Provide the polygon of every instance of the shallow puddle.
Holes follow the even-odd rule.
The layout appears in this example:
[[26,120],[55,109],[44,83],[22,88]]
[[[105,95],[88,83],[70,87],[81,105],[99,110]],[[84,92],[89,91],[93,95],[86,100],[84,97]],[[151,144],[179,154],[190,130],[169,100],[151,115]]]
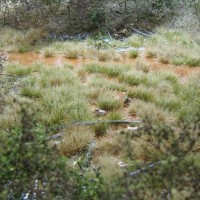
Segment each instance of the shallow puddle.
[[[28,65],[39,62],[48,66],[58,66],[60,67],[66,64],[71,64],[74,66],[82,66],[80,65],[96,62],[98,60],[86,58],[88,59],[76,58],[68,58],[61,55],[54,56],[49,58],[45,57],[41,54],[37,54],[32,52],[22,54],[18,53],[12,53],[8,54],[8,60],[12,62],[16,62],[23,65]],[[151,65],[151,69],[155,71],[160,70],[169,70],[173,71],[177,74],[182,78],[186,77],[186,76],[192,72],[200,71],[200,67],[177,66],[170,64],[166,64],[160,63],[157,59],[151,58],[147,58],[143,56],[138,58],[145,61],[149,64]],[[121,64],[131,64],[133,65],[136,61],[138,59],[133,59],[129,58],[126,54],[123,54],[121,60],[119,61],[108,61],[104,63]]]
[[66,64],[78,65],[79,66],[83,64],[89,63],[93,61],[91,59],[87,59],[75,58],[76,59],[71,58],[67,58],[63,56],[56,56],[48,58],[43,56],[42,54],[38,54],[30,52],[22,54],[18,53],[12,53],[8,54],[8,60],[11,62],[16,62],[23,65],[30,65],[37,62],[44,64],[48,66],[62,66]]

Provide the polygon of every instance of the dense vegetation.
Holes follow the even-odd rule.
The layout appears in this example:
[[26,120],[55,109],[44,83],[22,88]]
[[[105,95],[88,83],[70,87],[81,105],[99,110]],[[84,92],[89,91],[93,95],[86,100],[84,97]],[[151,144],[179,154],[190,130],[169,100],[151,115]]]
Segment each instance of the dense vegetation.
[[199,15],[200,4],[200,0],[183,0],[147,0],[108,0],[110,1],[104,0],[100,1],[96,0],[46,0],[48,1],[42,0],[5,0],[0,2],[0,25],[4,26],[9,25],[22,29],[33,27],[42,27],[53,33],[66,34],[64,33],[74,34],[93,31],[98,28],[104,29],[113,33],[119,33],[123,36],[129,34],[136,28],[150,30],[163,23],[169,27],[178,28],[184,28],[191,31],[199,30],[200,24],[200,13]]
[[[199,16],[200,1],[159,0],[149,1],[126,0],[122,1],[104,1],[86,0],[82,1],[46,0],[29,1],[23,0],[0,1],[0,4],[0,75],[0,199],[29,199],[33,200],[44,199],[79,199],[83,200],[124,199],[130,200],[157,199],[200,199],[200,69],[200,39],[198,30],[200,21]],[[35,61],[24,65],[20,61],[14,62],[10,59],[12,55],[35,56]],[[94,32],[91,36],[84,40],[68,40],[63,34],[74,34],[88,32]],[[56,64],[48,65],[41,61],[56,59],[64,59],[62,65]],[[113,39],[120,35],[124,37],[130,34],[134,30],[141,34],[134,34],[122,40]],[[146,31],[138,32],[138,28],[150,30],[154,29],[155,33]],[[61,34],[62,37],[52,37],[52,33]],[[164,26],[178,28],[176,29],[163,28]],[[180,27],[180,17],[183,22]],[[187,13],[182,15],[186,9]],[[195,30],[190,29],[195,26]],[[160,24],[164,25],[158,28]]]

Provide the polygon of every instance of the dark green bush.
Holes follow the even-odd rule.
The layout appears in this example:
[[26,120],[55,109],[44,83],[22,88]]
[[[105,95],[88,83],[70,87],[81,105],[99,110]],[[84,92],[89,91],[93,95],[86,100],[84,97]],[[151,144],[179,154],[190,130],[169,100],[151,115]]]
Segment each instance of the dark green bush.
[[31,115],[22,107],[21,114],[21,124],[12,128],[8,131],[1,131],[0,146],[0,199],[22,199],[26,197],[29,199],[63,199],[63,197],[70,198],[73,193],[71,189],[72,183],[69,176],[70,172],[66,170],[66,159],[59,157],[57,152],[50,150],[44,136],[45,134],[42,128],[36,125]]

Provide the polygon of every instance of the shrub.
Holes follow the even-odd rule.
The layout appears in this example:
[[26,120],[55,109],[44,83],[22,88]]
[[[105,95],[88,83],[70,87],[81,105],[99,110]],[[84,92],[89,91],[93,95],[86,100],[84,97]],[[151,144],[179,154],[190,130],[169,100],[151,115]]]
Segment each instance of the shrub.
[[[71,187],[72,183],[68,178],[70,177],[69,173],[66,169],[65,165],[66,159],[62,159],[57,156],[55,152],[50,149],[44,137],[45,134],[43,129],[34,122],[37,122],[33,118],[34,113],[28,113],[22,106],[21,111],[21,125],[10,128],[10,135],[6,133],[6,131],[1,132],[1,137],[0,141],[2,145],[0,147],[0,165],[1,169],[0,178],[0,186],[1,190],[0,197],[2,199],[14,199],[29,198],[31,199],[36,197],[44,199],[48,198],[49,199],[61,197],[62,198],[72,198],[73,190]],[[68,190],[64,190],[67,186]],[[24,105],[25,108],[28,105]]]

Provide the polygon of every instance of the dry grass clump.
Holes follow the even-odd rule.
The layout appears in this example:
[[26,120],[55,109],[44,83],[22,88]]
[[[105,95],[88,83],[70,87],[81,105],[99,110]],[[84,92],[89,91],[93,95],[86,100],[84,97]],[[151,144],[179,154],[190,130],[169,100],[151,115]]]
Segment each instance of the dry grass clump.
[[[131,139],[130,137],[128,143],[127,140],[128,136],[127,138],[122,138],[121,143],[123,144],[121,145],[126,145],[126,146],[121,153],[122,156],[127,157],[128,155],[129,159],[131,159],[143,161],[148,161],[156,157],[162,156],[161,155],[160,151],[157,150],[153,144],[153,139],[150,137],[137,138]],[[128,134],[130,133],[125,133]]]
[[38,41],[43,38],[47,36],[47,32],[43,29],[39,28],[32,28],[28,30],[25,34],[24,38],[25,42],[31,45],[33,45]]
[[0,31],[0,36],[1,34],[0,43],[0,48],[5,51],[10,52],[18,52],[23,53],[30,50],[38,42],[43,38],[46,37],[46,32],[42,29],[36,29],[32,28],[26,32],[24,32],[9,28],[5,28],[1,30]]
[[65,42],[64,45],[64,49],[60,52],[64,54],[64,56],[68,57],[69,58],[79,58],[79,57],[83,58],[87,58],[89,53],[89,49],[88,48],[85,44],[85,43],[78,42],[80,43],[74,42]]
[[97,57],[98,61],[104,62],[108,61],[112,59],[112,55],[109,51],[108,53],[108,50],[98,50]]
[[145,62],[140,59],[138,60],[137,60],[135,64],[134,65],[134,66],[136,69],[141,71],[147,73],[150,71],[151,65]]
[[117,131],[110,131],[108,133],[105,137],[98,138],[98,141],[97,139],[96,144],[94,149],[94,153],[95,157],[99,157],[99,155],[105,154],[109,154],[114,156],[118,156],[123,147],[120,142],[121,139],[119,133],[115,132]]
[[153,124],[163,122],[167,123],[171,123],[175,122],[175,118],[172,113],[167,112],[167,111],[162,108],[158,107],[154,104],[149,102],[145,102],[141,100],[133,100],[130,105],[130,108],[129,113],[132,114],[136,115],[143,119],[147,120],[153,123]]
[[102,176],[106,179],[104,179],[108,184],[113,181],[116,177],[118,177],[122,176],[123,172],[120,168],[120,165],[119,167],[118,162],[120,161],[115,158],[105,154],[106,155],[101,156],[99,160],[98,161],[98,166],[102,167],[101,168],[101,170]]
[[91,130],[87,127],[83,127],[85,126],[81,127],[72,127],[66,130],[65,135],[59,146],[59,151],[63,154],[67,156],[70,156],[76,153],[81,151],[82,150],[94,139],[94,135]]
[[103,49],[95,50],[97,49],[92,49],[91,51],[90,49],[91,58],[96,59],[101,62],[111,61],[115,61],[117,62],[122,60],[122,58],[121,54],[117,52],[113,49]]
[[45,57],[47,58],[52,57],[55,55],[56,55],[56,50],[51,46],[46,47],[42,48],[41,52],[44,56]]

